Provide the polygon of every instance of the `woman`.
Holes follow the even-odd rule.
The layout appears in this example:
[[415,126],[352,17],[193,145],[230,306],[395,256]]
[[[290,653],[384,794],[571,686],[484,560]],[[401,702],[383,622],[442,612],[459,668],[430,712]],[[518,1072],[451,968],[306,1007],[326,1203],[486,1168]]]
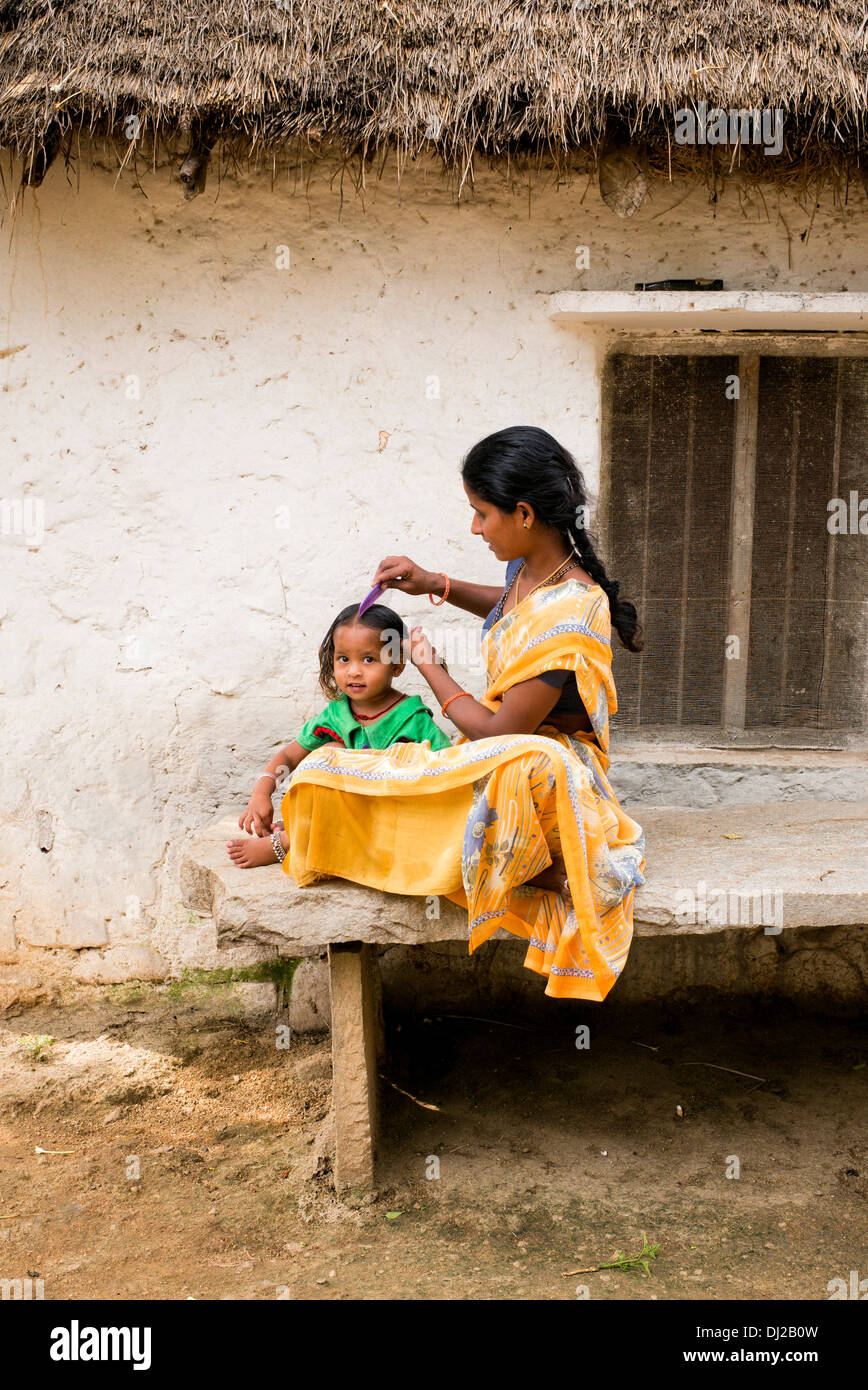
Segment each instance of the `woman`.
[[582,520],[588,514],[585,484],[571,456],[545,430],[517,426],[488,436],[472,448],[461,465],[464,488],[473,513],[471,528],[508,567],[504,591],[429,573],[405,556],[388,556],[378,567],[374,582],[486,617],[483,642],[488,678],[486,694],[478,701],[456,684],[418,627],[411,633],[411,659],[462,736],[453,747],[436,752],[412,743],[369,754],[330,748],[311,754],[293,776],[281,808],[290,846],[283,868],[302,885],[331,874],[396,893],[444,896],[468,909],[471,953],[501,927],[528,941],[525,966],[547,977],[546,993],[552,997],[603,1000],[620,974],[631,942],[634,887],[643,882],[644,838],[641,828],[621,811],[607,779],[609,715],[618,708],[611,670],[611,627],[631,652],[642,648],[634,605],[618,598],[618,584],[609,580]]

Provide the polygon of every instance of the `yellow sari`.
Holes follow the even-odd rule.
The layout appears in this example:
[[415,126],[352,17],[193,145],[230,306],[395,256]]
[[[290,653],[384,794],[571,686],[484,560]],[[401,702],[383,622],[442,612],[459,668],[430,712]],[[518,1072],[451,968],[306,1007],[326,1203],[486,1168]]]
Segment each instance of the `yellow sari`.
[[[480,703],[495,711],[511,686],[557,668],[573,671],[594,732],[569,736],[544,723],[535,735],[503,735],[470,741],[463,737],[450,748],[432,752],[429,744],[398,744],[385,751],[362,752],[327,746],[310,754],[295,771],[281,806],[290,846],[282,868],[302,887],[331,874],[396,894],[444,896],[467,909],[470,953],[502,927],[529,942],[524,966],[547,977],[547,996],[602,1001],[623,969],[631,942],[634,888],[644,881],[644,836],[641,828],[621,811],[607,778],[610,715],[618,708],[611,668],[611,628],[608,601],[602,588],[568,580],[528,596],[490,629],[482,641],[489,685]],[[570,910],[559,894],[527,884],[557,857],[565,864],[573,906]]]

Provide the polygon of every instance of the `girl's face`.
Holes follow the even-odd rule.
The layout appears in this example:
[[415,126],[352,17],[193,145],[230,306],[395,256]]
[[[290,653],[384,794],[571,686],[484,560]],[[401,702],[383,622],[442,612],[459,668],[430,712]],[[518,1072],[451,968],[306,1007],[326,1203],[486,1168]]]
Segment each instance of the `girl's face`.
[[357,623],[350,622],[339,626],[334,633],[334,676],[337,687],[352,699],[362,700],[375,698],[388,690],[394,677],[403,670],[403,663],[395,659],[400,657],[400,639],[397,633],[376,631]]
[[502,512],[499,508],[485,501],[464,484],[465,491],[473,511],[471,530],[472,534],[481,536],[499,561],[508,561],[523,557],[526,552],[528,533],[523,522],[532,518],[533,512],[521,502],[512,514]]

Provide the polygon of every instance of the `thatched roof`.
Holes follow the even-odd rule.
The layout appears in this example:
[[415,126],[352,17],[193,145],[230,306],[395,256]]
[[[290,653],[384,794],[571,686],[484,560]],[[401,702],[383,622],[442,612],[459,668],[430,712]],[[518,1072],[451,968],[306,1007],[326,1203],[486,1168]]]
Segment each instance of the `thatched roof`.
[[607,113],[616,112],[652,147],[671,149],[674,113],[703,99],[713,107],[782,107],[786,114],[785,162],[819,150],[845,155],[859,149],[868,98],[868,22],[864,0],[730,0],[481,0],[115,0],[0,0],[0,141],[27,157],[73,128],[110,132],[123,146],[127,118],[138,115],[144,135],[167,134],[201,122],[248,153],[320,137],[354,154],[394,145],[403,153],[439,152],[449,167],[463,169],[474,150],[495,155],[532,149],[560,156],[600,141]]

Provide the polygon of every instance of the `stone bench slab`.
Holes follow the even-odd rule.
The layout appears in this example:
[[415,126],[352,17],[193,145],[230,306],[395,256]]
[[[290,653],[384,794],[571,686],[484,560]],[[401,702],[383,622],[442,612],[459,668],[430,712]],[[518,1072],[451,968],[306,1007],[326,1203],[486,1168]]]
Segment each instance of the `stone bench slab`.
[[[731,926],[723,927],[716,921],[684,921],[682,890],[746,894],[781,892],[784,929],[865,924],[868,918],[868,802],[797,802],[718,806],[708,809],[642,808],[641,822],[646,833],[648,867],[645,884],[636,892],[634,916],[636,934],[652,936],[748,929],[757,922],[746,909]],[[431,917],[427,898],[388,894],[335,878],[301,889],[276,866],[238,870],[226,856],[225,841],[238,836],[237,811],[225,814],[191,839],[185,850],[180,873],[184,906],[215,921],[220,946],[252,942],[289,957],[317,954],[328,944],[351,941],[385,945],[467,940],[467,912],[441,897],[438,917]]]
[[[183,903],[194,912],[214,917],[221,946],[253,943],[282,955],[305,956],[328,949],[332,1029],[335,1188],[340,1192],[373,1187],[378,1137],[379,1067],[383,1049],[379,973],[372,946],[466,940],[466,912],[445,900],[389,894],[334,879],[300,890],[277,865],[251,870],[237,869],[226,856],[225,841],[237,836],[237,811],[227,813],[192,839],[183,856],[181,875]],[[705,923],[686,923],[679,913],[679,891],[734,893],[782,892],[783,927],[857,925],[868,921],[868,802],[791,802],[719,807],[709,810],[642,808],[649,864],[646,884],[637,893],[634,913],[637,935],[674,935],[731,929]],[[748,913],[743,925],[758,927]],[[437,901],[439,916],[426,910]]]

